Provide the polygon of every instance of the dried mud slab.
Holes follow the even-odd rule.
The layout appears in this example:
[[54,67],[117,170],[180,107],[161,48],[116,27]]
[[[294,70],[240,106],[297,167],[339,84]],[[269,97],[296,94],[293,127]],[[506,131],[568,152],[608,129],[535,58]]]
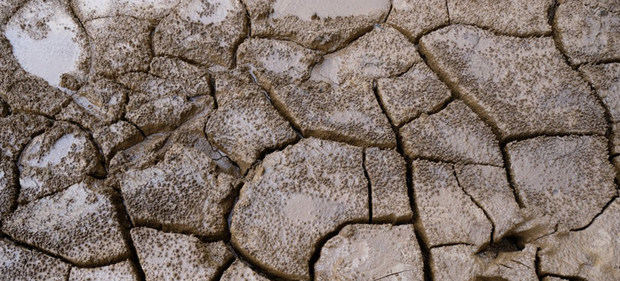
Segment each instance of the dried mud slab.
[[124,121],[121,121],[98,129],[93,132],[93,138],[99,145],[105,159],[109,160],[118,151],[128,148],[132,145],[141,142],[144,138],[139,130],[134,126],[128,122]]
[[341,84],[354,77],[366,79],[373,79],[394,76],[405,72],[415,63],[423,61],[417,52],[415,45],[409,42],[405,36],[389,25],[377,25],[369,32],[360,37],[344,48],[333,53],[325,55],[320,63],[314,66],[311,75],[311,80],[316,81],[323,81],[334,84]]
[[11,85],[10,90],[0,92],[0,96],[11,108],[14,112],[18,112],[34,114],[46,116],[52,116],[56,114],[67,104],[71,101],[70,96],[66,94],[58,89],[51,86],[45,81],[31,75],[25,74],[20,80]]
[[161,20],[155,29],[153,36],[153,49],[156,55],[163,55],[179,57],[208,66],[217,65],[228,67],[233,67],[233,57],[237,42],[246,36],[246,17],[244,8],[240,0],[213,0],[207,1],[197,0],[180,1],[166,17]]
[[44,133],[35,137],[31,141],[24,149],[18,162],[20,177],[19,181],[20,187],[19,202],[23,203],[31,201],[64,189],[83,180],[90,175],[100,176],[105,173],[98,150],[91,140],[88,134],[75,125],[57,121],[51,128]]
[[556,49],[552,38],[519,38],[507,36],[498,36],[478,28],[464,25],[452,25],[424,36],[420,41],[420,49],[426,56],[431,66],[436,69],[469,105],[473,106],[478,113],[497,127],[503,139],[540,134],[550,134],[589,133],[604,134],[606,128],[603,110],[585,81],[565,63],[563,55]]
[[451,244],[467,244],[480,246],[490,241],[492,226],[485,214],[465,192],[459,184],[453,165],[445,163],[439,163],[422,160],[415,160],[412,164],[412,174],[415,203],[418,209],[422,228],[429,247]]
[[445,0],[393,0],[391,10],[387,19],[387,23],[394,26],[410,38],[416,39],[425,32],[429,31],[441,26],[448,24],[449,20],[448,12]]
[[73,16],[67,1],[59,0],[34,0],[27,2],[12,16],[3,30],[6,37],[10,42],[13,48],[13,54],[23,69],[29,73],[41,78],[53,86],[58,87],[61,83],[61,75],[66,74],[82,78],[88,73],[88,42],[85,32]]
[[618,257],[620,250],[620,239],[618,235],[620,231],[620,201],[616,198],[599,216],[594,219],[593,223],[583,230],[567,232],[546,238],[538,242],[542,248],[539,253],[541,274],[554,274],[564,276],[569,276],[586,280],[616,280],[620,278],[620,261]]
[[364,175],[362,149],[357,147],[330,141],[308,138],[279,152],[267,155],[261,164],[248,176],[248,180],[241,190],[239,198],[232,212],[230,229],[232,242],[242,254],[264,269],[274,274],[291,279],[310,280],[308,264],[318,242],[329,233],[336,230],[343,223],[355,221],[368,221],[368,198],[367,181]]
[[407,186],[406,169],[407,169],[405,160],[396,150],[383,150],[376,148],[369,148],[365,150],[364,168],[367,172],[371,187],[372,209],[372,221],[396,222],[409,221],[413,218],[413,213],[410,207]]
[[51,126],[52,122],[44,117],[39,115],[27,114],[21,114],[13,114],[4,118],[0,118],[0,153],[6,157],[14,161],[18,158],[20,153],[26,145],[30,142],[31,138],[44,132],[47,127]]
[[225,271],[220,279],[222,281],[241,281],[239,280],[248,281],[267,281],[270,280],[260,275],[254,271],[242,262],[236,259],[229,268]]
[[78,90],[76,94],[72,96],[74,103],[78,105],[85,110],[87,114],[91,115],[104,125],[109,125],[121,119],[124,110],[124,106],[127,102],[129,91],[121,85],[111,80],[103,78],[96,78],[96,79],[87,83]]
[[181,234],[167,233],[148,228],[140,227],[131,229],[131,237],[134,242],[139,260],[147,280],[212,280],[233,257],[223,242],[204,243],[195,237]]
[[309,78],[312,66],[321,60],[320,52],[309,49],[290,41],[268,39],[264,38],[249,38],[239,46],[237,54],[237,61],[239,65],[249,69],[249,71],[261,85],[266,89],[271,90],[275,87],[291,83],[301,83]]
[[560,0],[555,13],[554,24],[556,27],[555,33],[563,50],[567,55],[572,64],[580,64],[588,62],[595,62],[616,60],[620,58],[620,9],[617,2],[613,0],[594,1],[580,0]]
[[514,186],[525,208],[524,212],[532,217],[532,225],[539,224],[550,233],[556,227],[559,232],[586,227],[602,209],[617,193],[614,181],[615,174],[612,166],[607,159],[607,141],[604,137],[590,136],[567,136],[565,137],[539,137],[522,141],[509,143],[506,147],[510,165],[509,169],[514,182]]
[[454,101],[438,113],[430,115],[423,114],[418,118],[400,128],[400,134],[403,139],[403,146],[406,154],[412,158],[436,159],[447,162],[458,162],[502,166],[503,162],[498,142],[490,127],[483,122],[463,101]]
[[396,146],[396,139],[387,118],[383,113],[374,95],[371,83],[355,79],[336,87],[324,82],[307,82],[299,86],[295,85],[287,85],[274,90],[271,96],[274,102],[305,136],[312,136],[334,140],[342,141],[362,146],[375,146],[389,148]]
[[18,176],[16,167],[14,163],[9,159],[0,156],[0,226],[4,218],[8,216],[12,210],[15,204],[15,199],[18,193]]
[[608,63],[610,64],[592,65],[582,65],[579,69],[585,76],[587,80],[591,83],[607,108],[609,112],[612,124],[612,141],[613,145],[611,153],[616,154],[620,153],[620,63]]
[[143,169],[131,169],[122,175],[120,182],[121,191],[131,220],[138,225],[156,225],[168,230],[187,232],[205,236],[223,236],[226,229],[226,215],[232,203],[232,194],[237,183],[233,176],[219,172],[215,162],[199,148],[175,144],[166,153],[162,161],[151,167]]
[[124,239],[117,212],[110,195],[95,183],[82,182],[71,186],[66,190],[24,205],[20,205],[10,217],[5,220],[2,231],[15,239],[40,248],[54,254],[65,258],[76,265],[89,266],[106,263],[128,257],[129,249]]
[[92,57],[92,66],[96,74],[111,77],[115,77],[122,74],[133,71],[147,71],[149,67],[149,63],[152,57],[150,46],[150,33],[153,25],[148,21],[126,16],[110,17],[98,18],[85,22],[84,26],[90,38]]
[[66,281],[71,266],[57,259],[29,249],[24,248],[4,239],[0,240],[0,275],[3,279],[17,281]]
[[342,47],[357,36],[370,29],[386,17],[390,8],[390,0],[354,0],[334,1],[324,0],[316,1],[294,0],[261,0],[253,1],[243,0],[248,11],[252,28],[252,36],[265,37],[290,40],[309,48],[325,51],[333,51]]
[[455,168],[457,178],[462,188],[485,212],[493,224],[494,228],[494,242],[499,241],[516,228],[523,222],[524,218],[522,213],[507,179],[506,172],[503,167],[499,167],[484,165],[457,165]]
[[526,36],[547,34],[551,32],[551,27],[549,24],[548,13],[554,4],[554,0],[516,0],[506,1],[484,0],[473,1],[463,0],[448,0],[447,2],[451,23],[467,24],[490,29],[504,34],[508,34],[518,36]]
[[321,250],[320,256],[315,265],[315,280],[327,280],[417,280],[422,281],[424,278],[422,254],[416,241],[413,225],[394,226],[390,225],[365,225],[357,224],[345,226],[338,235],[328,240]]
[[449,88],[439,80],[436,74],[424,63],[416,63],[405,73],[400,76],[392,78],[382,78],[377,80],[377,93],[380,100],[385,109],[387,115],[395,126],[400,126],[416,118],[423,113],[429,114],[437,110],[450,99],[451,96]]
[[431,268],[434,277],[438,280],[464,281],[473,280],[496,280],[519,281],[535,281],[539,279],[536,273],[535,261],[536,257],[536,248],[530,245],[521,250],[515,249],[511,249],[502,252],[476,253],[476,248],[468,245],[453,245],[449,246],[441,247],[431,249]]
[[195,113],[207,108],[213,108],[214,99],[210,96],[209,75],[205,69],[174,58],[159,57],[152,60],[149,73],[137,72],[128,73],[119,78],[120,83],[132,90],[129,96],[125,115],[128,120],[139,127],[141,131],[148,135],[162,131],[175,129]]
[[244,79],[226,75],[225,77],[218,77],[215,83],[215,92],[218,108],[210,117],[206,125],[205,131],[210,140],[239,165],[243,173],[260,157],[263,152],[281,147],[296,140],[298,136],[288,123],[276,110],[271,104],[267,97],[267,93],[256,84],[250,83],[249,79]]
[[81,268],[73,267],[71,270],[68,281],[80,281],[103,280],[126,281],[138,281],[139,279],[135,269],[130,261],[126,260],[118,263],[106,266],[93,268]]

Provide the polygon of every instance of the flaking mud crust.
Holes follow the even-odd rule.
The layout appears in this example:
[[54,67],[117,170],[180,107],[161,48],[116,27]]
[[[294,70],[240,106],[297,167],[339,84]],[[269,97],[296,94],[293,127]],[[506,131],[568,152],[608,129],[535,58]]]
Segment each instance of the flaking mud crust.
[[152,281],[169,280],[363,280],[510,280],[620,280],[620,209],[618,201],[620,165],[620,9],[618,1],[554,0],[342,0],[0,0],[0,280],[72,280]]

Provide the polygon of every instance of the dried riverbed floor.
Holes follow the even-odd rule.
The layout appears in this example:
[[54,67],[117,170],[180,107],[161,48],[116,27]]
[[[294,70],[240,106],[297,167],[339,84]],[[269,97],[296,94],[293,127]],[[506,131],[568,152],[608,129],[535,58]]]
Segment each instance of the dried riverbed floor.
[[280,280],[620,280],[620,205],[616,176],[620,167],[620,7],[618,0],[475,0],[26,0],[3,0],[0,4],[0,280]]

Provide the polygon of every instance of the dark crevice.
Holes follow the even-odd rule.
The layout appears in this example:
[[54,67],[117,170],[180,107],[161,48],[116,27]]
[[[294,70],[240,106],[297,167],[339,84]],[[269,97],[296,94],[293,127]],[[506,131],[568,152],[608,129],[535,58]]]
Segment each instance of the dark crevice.
[[438,244],[431,247],[429,248],[432,249],[444,247],[448,247],[461,245],[470,246],[475,246],[475,245],[467,243],[460,242],[457,242],[453,243],[448,243]]
[[232,239],[231,226],[234,208],[238,201],[241,190],[243,188],[243,184],[241,182],[233,191],[233,192],[230,196],[233,201],[228,212],[226,216],[227,222],[224,241],[227,246],[236,258],[242,262],[254,271],[260,275],[265,277],[271,280],[280,281],[286,280],[275,275],[264,269],[257,264],[253,262],[250,258],[245,256],[242,251],[238,249],[234,243],[232,243]]
[[19,197],[22,188],[19,179],[20,177],[19,162],[25,149],[35,137],[44,134],[49,127],[35,132],[29,136],[29,141],[18,151],[16,159],[10,159],[14,163],[13,168],[14,168],[15,182],[15,195],[13,203],[8,213],[9,214],[14,213],[19,205],[20,205],[19,201]]
[[[227,248],[232,252],[235,258],[244,264],[252,270],[258,274],[270,280],[277,281],[290,281],[290,280],[275,275],[263,269],[257,265],[253,263],[250,259],[245,257],[240,250],[235,247],[230,241],[226,241]],[[236,259],[232,259],[233,262]],[[219,279],[214,279],[217,280]]]
[[467,192],[465,188],[461,185],[459,178],[456,172],[456,169],[453,165],[452,168],[453,175],[456,180],[457,185],[462,191],[483,213],[491,225],[491,231],[489,239],[489,244],[492,245],[494,241],[495,228],[495,224],[488,213],[480,203],[475,200],[475,198]]
[[292,129],[295,131],[299,138],[307,137],[303,133],[303,131],[300,126],[300,125],[296,123],[294,119],[287,111],[284,104],[281,104],[278,100],[273,98],[277,95],[266,89],[257,81],[255,76],[251,70],[249,72],[255,84],[262,89],[270,103],[276,110],[281,117],[285,119]]
[[117,258],[113,258],[109,260],[104,263],[91,264],[85,265],[79,265],[59,255],[55,254],[51,252],[33,245],[17,240],[12,237],[8,235],[4,234],[1,238],[10,242],[20,247],[25,249],[43,254],[56,259],[65,263],[73,267],[88,268],[95,268],[108,265],[114,264],[125,260],[127,257]]
[[436,114],[440,112],[449,106],[455,99],[452,95],[449,98],[444,101],[440,104],[428,111],[419,114],[410,118],[409,118],[402,122],[402,124],[396,127],[399,129],[403,127],[409,123],[419,118],[422,114],[431,115]]
[[362,150],[362,164],[363,172],[367,182],[368,203],[367,204],[368,208],[369,222],[372,223],[373,221],[373,216],[372,195],[372,185],[370,177],[367,170],[366,163],[366,149]]
[[115,190],[110,192],[112,195],[112,200],[116,209],[117,219],[121,225],[123,229],[122,233],[125,241],[129,249],[129,258],[132,262],[137,275],[141,281],[146,280],[144,272],[138,258],[137,251],[134,244],[130,234],[130,230],[134,227],[133,223],[130,218],[123,196],[117,191]]
[[618,197],[618,192],[616,188],[616,195],[613,196],[603,207],[600,212],[595,215],[589,223],[584,226],[577,228],[569,230],[575,232],[576,232],[587,229],[598,217],[604,213],[607,209]]
[[454,100],[460,99],[490,128],[496,139],[499,145],[499,149],[502,155],[503,165],[509,185],[513,193],[516,202],[521,209],[524,205],[518,193],[517,189],[510,171],[510,164],[509,157],[506,150],[506,146],[507,140],[503,136],[502,132],[497,125],[483,109],[475,104],[474,104],[466,99],[462,99],[457,86],[449,80],[445,73],[441,71],[436,63],[434,63],[432,57],[428,51],[423,48],[418,48],[421,56],[426,64],[449,89]]
[[424,281],[430,281],[434,280],[431,263],[431,252],[421,230],[420,231],[421,226],[419,224],[415,224],[414,229],[415,234],[417,242],[421,252],[423,264]]
[[449,5],[449,1],[451,0],[445,0],[445,6],[446,12],[448,19],[448,24],[451,24],[451,19]]
[[550,132],[546,133],[542,133],[538,133],[524,134],[512,136],[507,137],[501,140],[500,143],[507,144],[513,142],[523,141],[539,137],[559,137],[582,136],[606,136],[598,133],[560,133]]
[[231,69],[233,69],[237,68],[237,62],[238,52],[239,46],[245,42],[246,40],[251,39],[252,30],[251,25],[251,18],[249,14],[249,11],[245,2],[246,1],[239,1],[241,4],[244,10],[245,19],[244,26],[244,30],[245,36],[241,36],[243,37],[237,39],[233,44]]
[[589,280],[578,276],[566,276],[558,274],[546,273],[541,276],[540,275],[541,279],[545,277],[554,277],[570,281],[587,281]]
[[417,157],[410,158],[412,162],[413,161],[421,160],[438,163],[443,163],[455,165],[474,165],[485,166],[503,168],[503,166],[496,165],[487,163],[481,163],[470,161],[450,161],[443,159],[435,157],[423,156],[415,156]]
[[381,21],[382,23],[386,23],[389,18],[389,17],[391,13],[394,8],[393,7],[393,1],[395,0],[390,0],[390,5],[388,11],[384,17]]
[[501,152],[504,165],[505,175],[509,185],[511,189],[515,200],[520,209],[525,208],[525,204],[519,194],[514,178],[512,174],[511,163],[509,154],[507,153],[506,144],[504,143],[500,143],[500,152]]

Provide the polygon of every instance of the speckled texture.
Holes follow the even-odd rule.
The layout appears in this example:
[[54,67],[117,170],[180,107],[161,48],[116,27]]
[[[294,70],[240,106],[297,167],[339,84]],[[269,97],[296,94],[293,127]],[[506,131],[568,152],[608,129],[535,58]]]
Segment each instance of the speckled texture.
[[620,131],[618,45],[620,16],[616,0],[337,0],[0,0],[0,279],[15,280],[373,280],[509,280],[617,280],[618,276],[617,202],[620,173]]
[[98,280],[129,281],[138,281],[139,279],[135,269],[130,261],[125,261],[106,266],[94,268],[81,268],[73,267],[71,270],[68,281],[94,281]]
[[554,5],[554,0],[479,0],[475,1],[465,0],[447,0],[451,23],[468,24],[483,28],[487,28],[503,34],[523,36],[527,36],[548,34],[552,31],[548,21],[548,11]]
[[267,93],[261,89],[258,85],[249,83],[233,76],[219,77],[215,85],[215,93],[219,108],[211,116],[206,125],[205,131],[210,140],[240,166],[243,171],[247,170],[264,152],[281,147],[296,140],[297,136],[295,132],[284,118],[280,116],[267,97]]
[[127,16],[115,16],[111,17],[98,18],[85,22],[84,26],[89,36],[94,55],[92,57],[92,66],[97,74],[113,77],[132,71],[146,71],[152,56],[150,49],[150,32],[152,28],[151,23],[147,21]]
[[320,257],[315,266],[315,279],[320,281],[329,280],[389,280],[394,281],[403,280],[420,281],[424,280],[423,266],[420,250],[415,238],[413,226],[409,225],[394,226],[388,225],[366,225],[357,224],[344,227],[336,236],[332,238],[322,247]]
[[409,202],[409,198],[407,192],[406,164],[405,159],[394,150],[383,150],[376,148],[367,148],[365,152],[364,166],[371,184],[372,212],[372,216],[373,222],[381,221],[386,222],[394,222],[411,221],[413,214]]
[[375,98],[371,83],[363,80],[354,79],[340,86],[333,86],[324,82],[315,83],[311,82],[304,83],[299,86],[292,84],[284,85],[273,91],[272,96],[273,101],[284,113],[301,131],[304,135],[346,142],[362,146],[396,147],[396,140],[388,119],[382,112],[378,102]]
[[63,257],[77,265],[105,264],[129,256],[129,249],[123,237],[120,223],[117,219],[117,211],[113,205],[111,196],[97,183],[82,182],[74,185],[62,192],[19,206],[13,214],[6,219],[1,230],[13,238]]
[[555,35],[558,39],[561,47],[566,53],[572,63],[577,64],[589,62],[595,62],[617,60],[620,58],[620,8],[617,2],[613,0],[590,1],[586,0],[559,0],[557,9],[553,20],[556,27]]
[[471,244],[479,246],[489,241],[491,234],[492,225],[483,212],[462,189],[456,177],[453,165],[444,163],[439,163],[422,160],[417,160],[412,162],[412,174],[415,202],[418,209],[421,224],[424,230],[424,234],[429,247],[448,244],[461,243]]
[[603,102],[609,112],[610,117],[612,124],[612,140],[613,144],[612,153],[616,154],[620,153],[620,63],[608,63],[610,64],[592,65],[582,65],[579,69],[584,75],[586,79],[590,82]]
[[21,247],[3,238],[0,242],[0,275],[3,279],[15,281],[65,281],[70,271],[70,265],[52,257],[43,254],[38,252]]
[[265,278],[254,271],[242,262],[236,259],[231,266],[225,271],[220,279],[222,281],[267,281],[270,279]]
[[323,57],[323,61],[316,65],[313,69],[311,75],[311,80],[340,84],[354,77],[366,79],[373,79],[394,76],[406,72],[414,63],[422,61],[413,44],[408,41],[406,37],[395,29],[387,25],[376,25],[372,30],[354,41],[346,47],[333,53],[328,54]]
[[196,148],[175,143],[165,154],[162,161],[151,167],[140,169],[131,169],[122,176],[120,183],[122,193],[130,217],[135,224],[142,225],[158,225],[168,230],[191,233],[208,236],[223,236],[226,226],[226,214],[232,203],[231,195],[236,186],[235,179],[227,174],[218,172],[216,163],[198,147]]
[[233,57],[236,45],[246,35],[247,31],[245,12],[240,0],[213,0],[209,1],[195,0],[189,0],[180,2],[166,17],[161,20],[155,29],[153,36],[153,47],[156,55],[165,55],[179,57],[204,65],[220,65],[226,67],[233,67]]
[[423,113],[429,114],[438,110],[451,98],[450,90],[444,85],[425,63],[416,63],[405,73],[397,77],[389,78],[382,78],[377,80],[377,92],[381,102],[385,108],[386,114],[394,125],[400,126],[418,117]]
[[620,251],[620,239],[617,235],[620,231],[620,224],[618,220],[620,213],[620,201],[616,198],[599,216],[594,219],[593,223],[583,230],[569,232],[545,238],[539,242],[542,248],[539,253],[540,259],[540,267],[542,273],[576,277],[588,280],[616,280],[620,278],[620,262],[618,258]]
[[615,175],[612,166],[607,160],[607,142],[603,137],[587,136],[569,136],[565,137],[540,137],[518,142],[509,143],[506,148],[510,163],[509,169],[514,181],[514,186],[525,207],[524,211],[552,229],[557,225],[558,230],[563,231],[580,228],[586,226],[610,199],[618,194],[614,180]]
[[498,251],[488,251],[477,253],[476,248],[468,245],[450,245],[431,249],[432,268],[433,276],[439,280],[465,281],[470,280],[497,280],[520,281],[534,281],[539,280],[536,274],[535,262],[535,258],[537,250],[534,246],[530,245],[521,250],[509,248]]
[[19,197],[20,203],[28,202],[64,189],[71,185],[81,181],[90,175],[100,175],[104,173],[97,149],[85,132],[78,127],[69,123],[57,122],[46,132],[33,138],[29,144],[24,148],[18,163],[20,174],[19,182],[21,187]]
[[239,200],[235,205],[231,219],[232,243],[255,263],[278,275],[296,279],[309,280],[308,262],[313,253],[315,244],[328,233],[335,230],[342,223],[354,221],[368,221],[368,197],[367,182],[363,170],[362,150],[353,146],[311,138],[302,141],[281,151],[269,154],[250,176],[241,190]]
[[449,20],[448,11],[446,5],[448,1],[442,0],[392,0],[392,9],[386,22],[393,25],[410,38],[416,39],[421,35],[440,26],[448,24]]
[[518,205],[508,181],[505,170],[503,168],[485,165],[479,165],[471,164],[469,165],[458,165],[455,167],[456,175],[462,188],[488,215],[494,226],[494,240],[498,241],[508,234],[520,224],[523,220],[523,215]]
[[407,155],[412,158],[435,159],[442,161],[466,163],[485,164],[501,166],[503,163],[497,140],[490,127],[485,124],[467,105],[460,101],[456,101],[449,104],[446,108],[435,114],[429,115],[424,114],[404,126],[400,129],[404,149]]
[[352,0],[347,0],[340,4],[336,1],[323,0],[315,1],[293,0],[259,0],[255,1],[243,0],[249,14],[252,27],[252,36],[270,37],[294,41],[309,48],[330,51],[340,48],[356,36],[371,28],[374,24],[378,23],[388,14],[390,6],[390,0],[364,0],[364,5],[356,5]]
[[163,232],[148,228],[139,227],[131,230],[131,237],[134,242],[138,256],[147,280],[212,280],[225,264],[233,258],[232,253],[228,251],[223,242],[204,243],[194,236]]
[[13,162],[6,158],[0,156],[0,225],[6,216],[9,215],[15,204],[15,198],[17,197],[18,189],[18,178],[17,171],[16,167]]
[[432,67],[453,86],[467,103],[474,107],[481,116],[497,126],[502,138],[514,137],[548,133],[605,133],[605,124],[603,110],[585,81],[565,63],[564,59],[551,38],[519,38],[507,36],[498,36],[478,28],[464,25],[451,25],[421,38],[420,47]]

